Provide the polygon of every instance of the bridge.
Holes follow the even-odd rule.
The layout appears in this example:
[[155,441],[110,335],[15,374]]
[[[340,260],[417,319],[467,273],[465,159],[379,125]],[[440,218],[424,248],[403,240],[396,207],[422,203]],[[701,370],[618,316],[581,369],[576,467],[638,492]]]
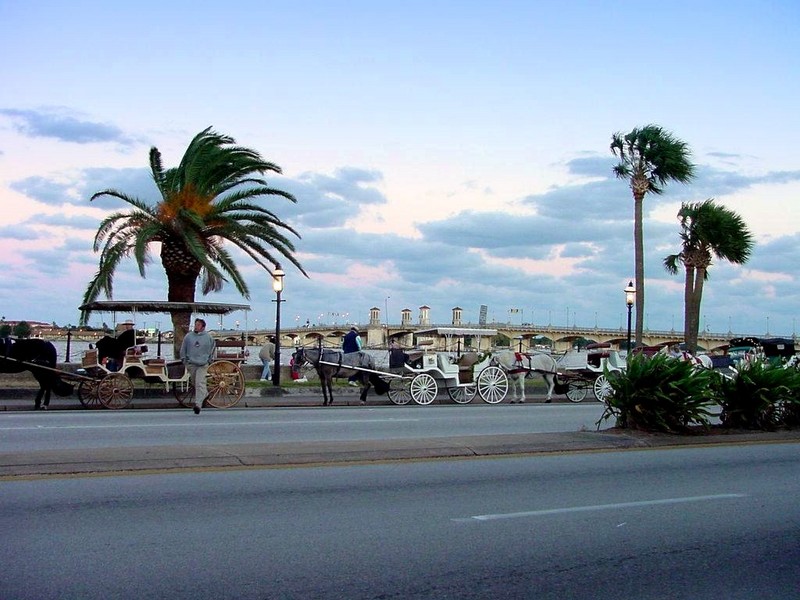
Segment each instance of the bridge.
[[[538,325],[516,325],[505,323],[490,323],[485,326],[510,339],[512,348],[526,351],[542,344],[545,337],[552,341],[553,350],[558,352],[570,349],[577,340],[585,339],[600,343],[608,343],[617,348],[624,347],[627,339],[627,330],[620,328]],[[418,333],[437,328],[450,328],[457,327],[480,328],[485,327],[468,324],[389,324],[372,323],[367,325],[357,325],[366,348],[387,348],[389,339],[396,338],[403,347],[414,347],[420,342],[429,342],[438,350],[453,350],[457,344],[471,343],[476,349],[484,350],[489,348],[494,341],[493,337],[465,340],[456,336],[450,339]],[[326,347],[340,347],[343,336],[351,329],[349,325],[316,325],[281,328],[281,347],[321,345]],[[726,345],[732,338],[750,336],[765,338],[764,334],[740,334],[729,332],[723,333],[702,331],[698,337],[698,344],[702,350],[710,351]],[[275,330],[258,329],[254,331],[218,330],[210,332],[218,339],[246,336],[251,345],[262,345],[268,337],[274,336]],[[670,342],[683,342],[682,332],[672,331],[644,330],[643,343],[649,346]]]

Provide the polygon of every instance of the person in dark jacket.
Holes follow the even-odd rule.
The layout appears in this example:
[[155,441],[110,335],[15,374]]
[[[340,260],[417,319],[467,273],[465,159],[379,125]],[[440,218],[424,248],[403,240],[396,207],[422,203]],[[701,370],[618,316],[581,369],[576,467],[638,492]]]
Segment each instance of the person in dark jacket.
[[[344,336],[342,348],[344,354],[347,354],[360,351],[362,347],[362,341],[360,337],[358,327],[352,326],[349,332]],[[348,385],[355,386],[359,386],[356,381],[359,377],[357,374],[348,378]]]

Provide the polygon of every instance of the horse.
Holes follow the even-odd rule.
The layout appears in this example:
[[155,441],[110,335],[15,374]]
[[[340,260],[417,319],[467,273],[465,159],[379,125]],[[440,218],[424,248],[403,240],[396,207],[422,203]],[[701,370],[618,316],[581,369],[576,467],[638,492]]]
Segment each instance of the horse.
[[63,397],[71,395],[75,386],[62,380],[59,374],[54,370],[57,362],[57,352],[55,347],[51,342],[36,338],[12,340],[8,338],[0,339],[0,372],[9,374],[30,371],[39,384],[40,388],[35,399],[35,409],[47,409],[50,402],[51,392]]
[[511,383],[513,398],[509,403],[525,403],[525,379],[531,371],[540,374],[548,387],[545,403],[551,403],[552,395],[558,383],[556,362],[549,354],[541,353],[528,354],[516,352],[512,350],[504,350],[492,354],[490,364],[502,367],[507,374]]
[[389,385],[375,373],[368,372],[360,369],[376,370],[373,358],[368,354],[362,351],[344,354],[338,350],[311,348],[307,349],[299,348],[293,355],[294,365],[299,368],[305,364],[310,364],[315,368],[321,383],[323,394],[323,406],[333,405],[332,382],[333,378],[344,378],[355,377],[361,390],[360,397],[362,404],[366,404],[366,399],[369,388],[373,385],[380,396],[388,391]]

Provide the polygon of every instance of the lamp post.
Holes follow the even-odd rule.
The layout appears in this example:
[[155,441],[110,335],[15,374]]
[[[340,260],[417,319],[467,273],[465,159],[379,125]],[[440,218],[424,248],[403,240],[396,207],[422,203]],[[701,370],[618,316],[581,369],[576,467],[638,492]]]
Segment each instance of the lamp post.
[[631,280],[628,285],[624,290],[626,303],[627,307],[627,341],[626,350],[627,354],[630,354],[631,340],[631,321],[632,309],[635,302],[636,290]]
[[281,294],[283,290],[285,274],[278,262],[272,274],[272,285],[273,289],[276,293],[276,300],[272,300],[276,302],[275,353],[275,366],[273,370],[273,376],[272,380],[275,387],[280,385],[281,364],[280,361],[280,305],[283,300],[281,300]]

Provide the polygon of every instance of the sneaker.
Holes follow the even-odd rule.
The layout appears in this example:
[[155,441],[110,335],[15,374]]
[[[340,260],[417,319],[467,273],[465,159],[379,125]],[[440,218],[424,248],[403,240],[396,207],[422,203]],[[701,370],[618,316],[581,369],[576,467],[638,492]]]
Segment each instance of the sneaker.
[[358,387],[358,384],[356,382],[352,381],[348,381],[348,385],[355,387]]
[[201,412],[201,408],[200,407],[195,405],[193,408],[193,410],[195,414],[199,414]]

